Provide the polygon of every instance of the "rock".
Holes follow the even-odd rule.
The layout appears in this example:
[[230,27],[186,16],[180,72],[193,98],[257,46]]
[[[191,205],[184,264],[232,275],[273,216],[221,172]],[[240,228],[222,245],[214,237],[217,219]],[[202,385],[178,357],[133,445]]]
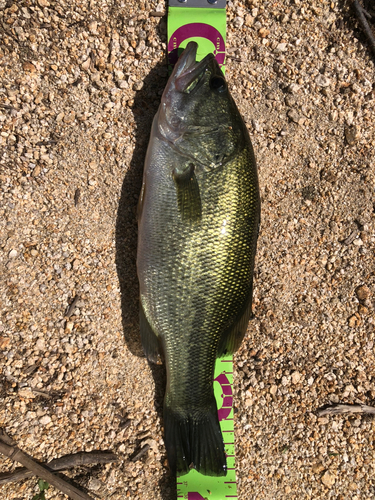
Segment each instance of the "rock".
[[127,81],[125,80],[118,80],[117,83],[119,88],[121,89],[125,89],[129,87],[129,85]]
[[95,478],[90,478],[89,483],[89,490],[96,491],[98,491],[103,485],[101,481]]
[[247,14],[245,17],[245,25],[249,27],[253,25],[254,19],[250,14]]
[[237,28],[241,28],[243,25],[244,21],[242,17],[237,16],[234,20],[234,26]]
[[18,391],[18,396],[24,398],[28,399],[32,399],[36,397],[30,388],[23,388]]
[[289,93],[293,93],[292,94],[296,93],[300,90],[300,86],[297,84],[293,83],[289,85],[287,89]]
[[0,337],[0,350],[4,350],[9,346],[10,342],[10,338],[6,337]]
[[14,249],[13,249],[9,252],[8,257],[11,259],[13,259],[17,257],[18,255],[18,251]]
[[270,389],[270,393],[273,395],[276,395],[278,387],[277,389],[277,385],[272,385]]
[[45,348],[45,344],[44,339],[40,338],[39,338],[36,343],[35,345],[36,349],[41,350],[43,351]]
[[75,113],[72,109],[72,111],[64,116],[64,123],[70,124],[71,123],[75,120]]
[[30,62],[25,62],[24,64],[23,62],[23,67],[24,71],[27,71],[31,73],[35,73],[36,71],[36,67]]
[[279,44],[278,44],[275,50],[275,52],[285,52],[287,49],[287,43],[281,43]]
[[369,288],[365,285],[361,285],[355,290],[358,300],[359,300],[363,301],[369,298],[371,294],[371,292]]
[[359,305],[358,309],[358,313],[363,315],[367,315],[369,313],[369,309],[366,307],[362,305]]
[[327,470],[324,474],[321,479],[322,483],[329,488],[332,488],[335,482],[336,478],[336,477],[331,471]]
[[340,399],[338,395],[336,394],[330,394],[329,396],[329,400],[333,403],[339,403]]
[[60,112],[56,117],[56,122],[61,122],[63,119],[65,114],[63,113],[65,112]]
[[357,317],[354,315],[352,316],[348,319],[348,323],[349,327],[354,328],[357,324]]
[[91,63],[91,59],[89,58],[81,64],[81,68],[86,71],[90,68]]
[[140,40],[140,41],[137,47],[136,48],[135,52],[138,54],[142,54],[145,50],[146,49],[146,45],[144,40]]
[[331,82],[331,80],[327,77],[325,75],[319,74],[315,79],[315,83],[319,86],[325,88],[330,86]]
[[65,330],[67,333],[71,333],[74,327],[74,323],[72,322],[67,322]]
[[97,21],[91,21],[88,26],[89,30],[92,34],[96,34],[97,32],[97,25],[98,25]]
[[329,117],[330,121],[337,121],[338,117],[338,112],[337,110],[333,110],[333,111],[329,113]]
[[51,417],[50,417],[47,415],[46,415],[39,419],[40,424],[45,425],[49,424],[51,421]]
[[253,400],[251,397],[247,397],[245,401],[245,406],[250,407],[252,405],[253,401]]
[[323,464],[319,462],[319,463],[314,464],[312,468],[312,470],[314,474],[321,473],[324,469],[324,468]]
[[353,145],[358,141],[360,137],[360,133],[358,128],[354,125],[346,127],[345,126],[344,132],[346,140],[349,146]]
[[299,383],[302,377],[302,375],[297,371],[296,371],[292,373],[291,378],[293,384],[295,384]]
[[135,82],[133,86],[133,90],[138,91],[142,89],[143,87],[143,83],[142,81],[138,81],[136,82]]
[[38,164],[34,169],[32,173],[32,176],[35,177],[39,176],[39,175],[41,172],[41,168]]
[[290,119],[295,123],[299,125],[303,125],[304,121],[304,118],[300,116],[298,112],[294,109],[290,109],[287,114]]
[[288,95],[285,99],[285,104],[290,107],[294,106],[296,104],[296,100],[293,95]]
[[270,33],[270,31],[264,27],[259,29],[258,33],[261,38],[266,38]]

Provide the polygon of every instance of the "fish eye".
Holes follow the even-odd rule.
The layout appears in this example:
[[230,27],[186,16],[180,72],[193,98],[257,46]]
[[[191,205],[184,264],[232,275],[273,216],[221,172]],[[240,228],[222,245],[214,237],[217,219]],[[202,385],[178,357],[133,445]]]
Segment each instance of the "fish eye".
[[210,81],[210,88],[220,93],[224,92],[227,90],[227,86],[226,82],[224,78],[220,76],[213,76]]

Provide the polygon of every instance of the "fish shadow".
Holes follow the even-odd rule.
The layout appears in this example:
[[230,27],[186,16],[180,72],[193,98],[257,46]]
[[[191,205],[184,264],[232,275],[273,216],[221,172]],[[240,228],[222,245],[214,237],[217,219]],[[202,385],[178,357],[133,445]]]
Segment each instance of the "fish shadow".
[[[136,92],[132,108],[135,124],[135,145],[133,155],[123,181],[117,214],[115,234],[115,242],[116,252],[115,261],[120,287],[122,322],[124,340],[130,352],[137,357],[144,357],[139,330],[139,288],[136,267],[137,237],[137,205],[142,183],[143,167],[153,119],[160,103],[161,94],[164,89],[168,78],[166,63],[160,63],[153,68],[144,80],[142,89]],[[162,423],[163,421],[163,402],[166,380],[165,367],[149,363],[155,386],[155,408]],[[177,494],[176,489],[176,480],[166,471],[159,483],[160,490],[163,500],[174,500]],[[161,460],[164,462],[166,456]]]
[[139,290],[136,267],[137,237],[137,206],[142,182],[143,168],[151,127],[152,121],[160,103],[160,93],[164,88],[167,80],[165,64],[159,63],[148,75],[144,80],[142,89],[136,92],[132,109],[135,123],[134,128],[135,145],[133,155],[124,178],[118,207],[115,233],[116,255],[115,259],[120,288],[121,300],[122,323],[125,342],[131,353],[140,357],[144,357],[139,332]]

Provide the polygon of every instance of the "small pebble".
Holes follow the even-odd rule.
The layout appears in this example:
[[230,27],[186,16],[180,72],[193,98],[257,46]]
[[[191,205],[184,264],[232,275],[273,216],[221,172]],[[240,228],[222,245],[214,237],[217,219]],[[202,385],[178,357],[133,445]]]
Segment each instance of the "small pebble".
[[353,146],[359,139],[360,137],[360,133],[357,127],[353,125],[354,126],[351,126],[345,127],[344,131],[346,140],[349,146]]
[[331,471],[327,470],[324,474],[321,479],[322,483],[329,488],[332,488],[335,483],[336,479],[336,477]]
[[331,81],[329,78],[322,74],[321,74],[317,76],[315,80],[316,84],[321,87],[329,87],[331,83]]
[[39,419],[40,424],[44,425],[44,426],[50,423],[52,418],[47,415],[46,415],[44,416],[43,417]]

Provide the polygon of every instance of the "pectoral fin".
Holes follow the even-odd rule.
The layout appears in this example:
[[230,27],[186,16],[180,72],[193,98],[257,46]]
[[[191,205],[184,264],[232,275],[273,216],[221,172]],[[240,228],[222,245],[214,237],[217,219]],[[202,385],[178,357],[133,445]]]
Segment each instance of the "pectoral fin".
[[202,214],[201,200],[200,196],[199,187],[196,177],[194,164],[190,164],[186,169],[179,173],[175,168],[172,173],[176,188],[177,194],[177,200],[179,212],[181,213],[182,220],[187,221],[195,221],[200,219]]

